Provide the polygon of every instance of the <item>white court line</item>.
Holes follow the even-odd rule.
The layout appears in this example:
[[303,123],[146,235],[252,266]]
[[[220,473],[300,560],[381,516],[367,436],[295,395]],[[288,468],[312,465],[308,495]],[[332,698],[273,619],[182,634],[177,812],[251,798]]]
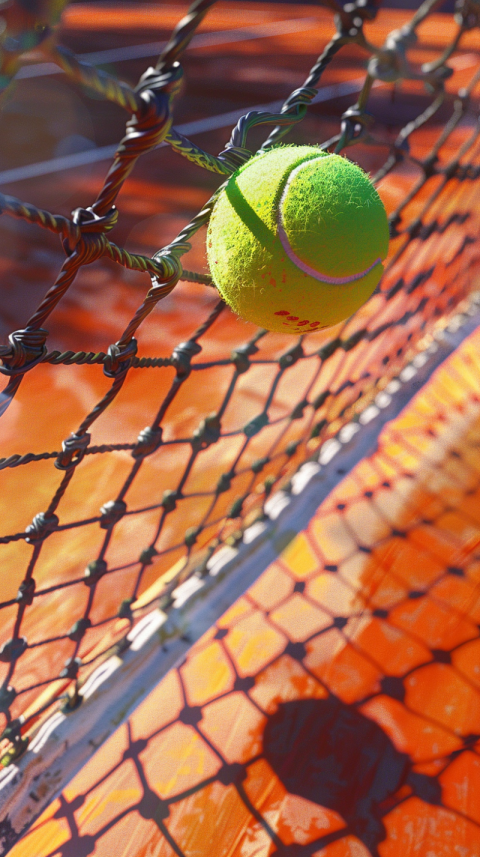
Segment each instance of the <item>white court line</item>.
[[[302,18],[275,22],[265,25],[255,25],[248,27],[211,33],[199,34],[192,39],[189,47],[198,48],[258,39],[297,32],[310,29],[317,19],[313,18]],[[148,43],[79,54],[79,58],[94,65],[120,62],[160,55],[168,41],[157,41]],[[46,62],[23,67],[16,73],[16,79],[20,79],[55,74],[64,74],[63,70],[54,63]]]
[[[113,144],[84,151],[0,172],[0,184],[8,184],[90,164],[112,158],[116,151],[118,144]],[[190,136],[234,125],[242,115],[250,111],[279,112],[284,101],[276,101],[266,104],[262,104],[247,108],[243,108],[183,124],[175,127],[179,133]],[[318,103],[340,97],[360,90],[364,82],[364,77],[340,84],[322,87],[311,103]],[[157,149],[168,144],[162,143]]]
[[[118,144],[96,147],[80,152],[0,172],[0,184],[8,184],[83,166],[112,158],[116,151]],[[192,41],[193,46],[213,45],[250,39],[264,38],[271,35],[297,31],[309,28],[316,19],[310,17],[277,22],[261,27],[197,35]],[[275,101],[268,104],[258,105],[248,108],[243,108],[183,124],[175,127],[179,133],[190,136],[234,125],[246,113],[252,111],[279,112],[284,101]],[[150,43],[148,44],[78,55],[92,63],[134,58],[133,52],[142,50],[146,52],[134,54],[138,57],[143,56],[156,55],[166,43]],[[338,84],[322,87],[311,103],[319,103],[360,91],[364,83],[364,77]],[[56,65],[47,63],[22,68],[17,76],[33,77],[36,68],[36,74],[45,75],[60,71]],[[479,54],[470,53],[449,59],[450,65],[459,70],[477,65],[479,61]],[[382,81],[376,80],[373,87],[384,85]],[[168,144],[162,143],[160,147]]]
[[[277,35],[287,34],[308,29],[318,20],[313,18],[302,18],[285,21],[273,22],[267,25],[255,25],[241,29],[230,30],[213,33],[199,34],[193,38],[190,46],[198,48],[265,38]],[[79,58],[93,65],[106,64],[126,61],[159,55],[166,45],[168,41],[161,41],[103,50],[78,54]],[[64,73],[62,69],[54,63],[37,63],[20,68],[14,79],[22,79]],[[478,63],[478,55],[470,53],[465,55],[450,58],[448,63],[458,70],[462,70]]]

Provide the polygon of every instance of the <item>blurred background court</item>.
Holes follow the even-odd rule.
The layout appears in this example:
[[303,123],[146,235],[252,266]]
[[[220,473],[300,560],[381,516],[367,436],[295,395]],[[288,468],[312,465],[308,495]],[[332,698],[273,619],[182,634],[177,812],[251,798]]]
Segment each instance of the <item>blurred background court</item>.
[[[265,571],[151,692],[18,842],[7,808],[0,830],[1,854],[43,857],[192,857],[213,852],[220,857],[401,857],[480,857],[480,688],[478,627],[480,622],[479,335],[473,331],[380,437],[377,450],[360,461],[313,513],[311,522]],[[398,230],[391,240],[391,267],[382,290],[351,322],[307,337],[301,359],[284,372],[292,338],[268,333],[230,397],[232,351],[256,335],[255,327],[218,308],[218,296],[206,285],[183,281],[151,313],[138,336],[138,357],[165,358],[164,367],[130,370],[120,395],[91,428],[92,453],[75,470],[74,489],[61,498],[59,529],[43,543],[35,572],[37,598],[21,618],[27,647],[18,660],[15,696],[0,717],[33,728],[46,707],[72,687],[72,650],[87,671],[131,629],[133,619],[159,600],[158,581],[182,564],[186,547],[206,548],[216,538],[235,548],[243,527],[261,521],[259,503],[366,407],[415,357],[433,347],[454,313],[476,315],[468,296],[479,288],[477,146],[466,147],[477,126],[479,85],[471,86],[472,108],[438,147],[436,165],[448,165],[465,146],[473,170],[444,195],[439,174],[421,185],[422,168],[480,62],[480,31],[472,26],[450,60],[445,102],[411,139],[409,157],[378,183],[388,214],[401,206],[417,181],[420,189],[402,212],[404,226],[428,215],[431,230]],[[334,33],[332,10],[314,4],[220,1],[208,13],[182,60],[186,84],[175,105],[174,127],[208,152],[221,152],[237,119],[252,108],[278,112]],[[2,192],[64,215],[95,200],[126,123],[124,111],[73,83],[34,52],[23,65],[2,114],[0,177]],[[61,475],[52,465],[64,441],[105,393],[109,383],[98,365],[55,365],[54,359],[31,370],[1,421],[2,533],[1,643],[9,642],[18,612],[18,590],[33,553],[25,529],[56,493]],[[206,203],[220,180],[165,146],[142,157],[119,195],[115,244],[148,257],[169,243]],[[59,40],[82,57],[133,85],[154,60],[186,9],[185,2],[115,3],[71,3],[63,14]],[[107,352],[144,297],[146,277],[103,258],[84,268],[48,321],[50,352]],[[0,217],[1,337],[24,326],[65,259],[58,237],[24,220]],[[128,493],[128,512],[116,525],[108,550],[108,571],[91,591],[83,582],[84,568],[104,543],[103,505],[120,493],[131,471],[134,442],[168,394],[176,369],[167,362],[178,343],[196,340],[198,326],[211,317],[193,375],[171,404],[160,450],[145,460]],[[322,75],[318,98],[287,141],[314,144],[331,139],[364,83],[367,56],[359,46],[346,45]],[[392,140],[432,102],[421,80],[406,80],[396,87],[377,81],[367,102],[379,134],[369,145],[350,146],[346,154],[373,175],[383,168]],[[436,59],[456,35],[451,3],[424,21],[410,55],[418,67]],[[381,9],[364,31],[377,46],[412,17],[411,3]],[[210,413],[222,411],[222,431],[190,467],[191,437]],[[155,538],[167,491],[178,493],[178,474],[186,471],[179,514],[168,519],[140,573],[137,558]],[[183,261],[184,268],[207,275],[203,227]],[[252,424],[269,399],[268,424],[243,449],[241,427]],[[318,367],[318,351],[335,341],[352,342]],[[237,461],[233,492],[211,490]],[[372,318],[380,332],[355,348]],[[38,459],[23,467],[5,463],[32,453]],[[249,145],[260,146],[266,132],[253,129]],[[88,604],[88,626],[71,631]],[[316,400],[314,414],[305,405],[292,415],[292,404]],[[230,512],[242,497],[244,519]],[[11,664],[0,664],[11,681]]]

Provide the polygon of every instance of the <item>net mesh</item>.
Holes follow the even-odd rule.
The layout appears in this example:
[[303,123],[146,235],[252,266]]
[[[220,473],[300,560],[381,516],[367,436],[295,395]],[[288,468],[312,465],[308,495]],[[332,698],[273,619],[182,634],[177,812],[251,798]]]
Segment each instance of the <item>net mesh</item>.
[[138,854],[185,857],[216,852],[229,857],[250,853],[294,857],[396,857],[400,854],[449,856],[457,850],[471,857],[478,855],[479,810],[476,795],[480,771],[479,590],[479,331],[468,338],[400,416],[381,431],[376,453],[361,460],[320,506],[307,528],[191,649],[179,667],[170,672],[48,808],[12,852],[12,857],[80,854],[89,846],[100,857]]
[[[15,568],[0,604],[2,685],[0,691],[5,766],[24,752],[37,719],[60,701],[72,711],[79,705],[81,682],[113,650],[122,653],[131,625],[156,603],[167,612],[175,601],[175,589],[194,573],[206,576],[217,550],[241,542],[245,528],[265,516],[265,502],[276,489],[289,490],[290,480],[302,462],[318,458],[324,443],[353,421],[450,318],[478,285],[478,213],[476,180],[480,163],[476,97],[480,78],[472,35],[480,20],[478,4],[470,0],[458,2],[454,17],[441,16],[442,38],[435,43],[442,3],[427,0],[401,28],[387,33],[380,3],[326,4],[332,13],[330,39],[319,37],[319,57],[304,80],[278,110],[252,110],[240,118],[225,149],[217,156],[203,150],[172,126],[176,105],[181,102],[182,56],[213,1],[197,0],[175,29],[156,66],[147,70],[134,88],[86,62],[50,39],[49,54],[71,81],[125,109],[131,117],[104,182],[92,205],[76,209],[70,217],[56,215],[8,195],[0,195],[1,212],[58,234],[66,255],[60,273],[22,329],[12,332],[0,353],[5,383],[0,407],[6,427],[21,394],[35,402],[36,383],[61,377],[63,385],[75,385],[75,372],[92,365],[92,389],[99,392],[56,448],[31,452],[13,431],[16,449],[0,460],[12,492],[40,483],[44,503],[27,520],[17,509],[3,518],[13,523],[0,537],[5,565]],[[294,339],[258,330],[235,319],[218,299],[207,272],[184,269],[183,256],[196,258],[218,189],[173,240],[149,257],[115,245],[108,236],[118,220],[117,197],[139,159],[161,145],[224,181],[261,146],[264,150],[285,139],[302,141],[300,124],[321,92],[323,74],[354,47],[368,64],[360,84],[349,78],[342,89],[359,95],[338,118],[336,129],[318,141],[325,150],[346,153],[371,173],[389,210],[392,241],[385,274],[374,296],[355,316],[330,331]],[[151,288],[106,350],[49,350],[46,325],[56,324],[79,272],[87,265],[104,259],[151,277]],[[201,312],[181,342],[175,342],[176,324],[161,326],[164,355],[140,352],[148,341],[150,316],[161,300],[178,291]],[[17,43],[3,42],[3,81],[6,86],[22,55]],[[127,407],[144,415],[147,426],[135,435],[126,416]],[[434,42],[431,60],[419,62],[415,54],[424,36]],[[9,28],[33,32],[31,21],[11,19]],[[197,394],[200,387],[210,390],[208,410]],[[48,620],[61,607],[62,620]]]

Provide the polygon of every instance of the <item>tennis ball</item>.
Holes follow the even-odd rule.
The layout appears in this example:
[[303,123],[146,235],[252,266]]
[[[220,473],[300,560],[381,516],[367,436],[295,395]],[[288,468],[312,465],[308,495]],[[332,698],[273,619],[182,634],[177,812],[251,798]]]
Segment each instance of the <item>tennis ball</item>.
[[387,216],[379,195],[362,169],[344,157],[323,152],[314,146],[282,146],[256,155],[231,176],[214,204],[207,235],[207,257],[212,278],[219,292],[234,312],[245,319],[269,330],[299,334],[332,326],[353,314],[372,294],[383,272],[382,261],[388,252],[389,234]]

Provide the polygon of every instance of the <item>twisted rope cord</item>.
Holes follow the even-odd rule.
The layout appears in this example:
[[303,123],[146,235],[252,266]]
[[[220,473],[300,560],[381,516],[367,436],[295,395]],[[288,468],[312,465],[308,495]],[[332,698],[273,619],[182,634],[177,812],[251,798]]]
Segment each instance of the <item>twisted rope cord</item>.
[[138,112],[142,106],[140,98],[136,92],[127,84],[104,71],[96,68],[78,57],[74,53],[63,46],[57,45],[51,51],[52,58],[72,80],[90,89],[105,99],[114,103],[133,114]]

